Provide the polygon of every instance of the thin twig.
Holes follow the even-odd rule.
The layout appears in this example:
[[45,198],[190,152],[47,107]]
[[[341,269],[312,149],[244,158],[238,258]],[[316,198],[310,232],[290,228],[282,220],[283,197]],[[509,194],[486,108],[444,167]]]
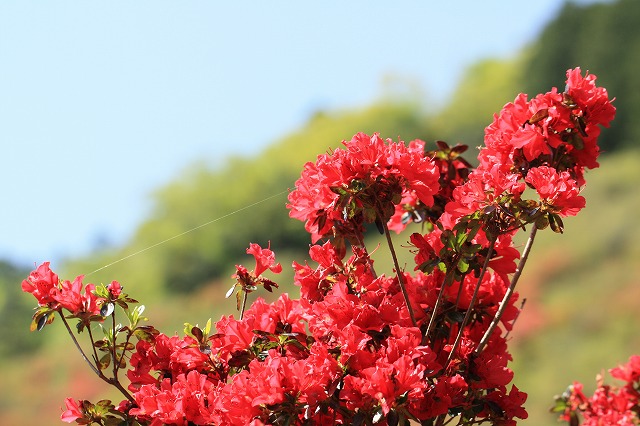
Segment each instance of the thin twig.
[[[457,336],[446,363],[447,366],[452,358],[460,343],[464,329],[466,326],[469,320],[475,304],[479,290],[481,286],[484,275],[488,267],[489,262],[493,254],[496,239],[495,237],[490,240],[490,243],[486,257],[476,285],[468,308],[462,323],[460,324]],[[462,286],[464,282],[460,281],[460,286]]]
[[[63,314],[60,311],[60,315],[64,324],[76,347],[80,353],[83,358],[87,363],[91,369],[100,379],[109,384],[115,387],[131,402],[135,404],[136,402],[132,395],[128,392],[116,378],[109,378],[104,375],[95,365],[90,362],[84,351],[77,340]],[[93,344],[93,339],[91,338],[92,346]],[[98,362],[97,358],[95,362]]]
[[395,266],[397,278],[402,291],[409,314],[413,325],[417,327],[417,324],[406,287],[403,274],[400,268],[399,264],[394,248],[389,230],[386,222],[383,222],[383,228],[392,257]]
[[505,335],[504,339],[507,340],[508,337],[510,333],[513,329],[515,325],[515,324],[519,317],[524,307],[527,300],[528,299],[524,298],[523,299],[521,302],[519,310],[516,314],[516,315],[511,325],[511,329],[509,329]]
[[450,284],[449,281],[449,277],[451,276],[448,271],[442,284],[440,289],[435,303],[432,312],[428,325],[423,338],[423,344],[426,344],[426,339],[428,339],[430,333],[435,322],[435,318],[437,314],[444,291],[445,287]]
[[[115,313],[116,311],[115,308],[111,314],[112,320],[112,344],[111,353],[113,365],[113,375],[116,382],[118,379],[118,374],[120,366],[121,358],[117,357],[116,340],[117,336],[116,331],[116,324]],[[123,349],[123,355],[126,349],[126,343]]]
[[85,361],[86,361],[90,368],[99,376],[103,375],[90,361],[86,355],[84,351],[77,340],[70,327],[61,311],[60,313],[61,318],[66,328],[76,347]]
[[488,342],[489,338],[500,321],[513,294],[516,285],[529,256],[537,230],[536,224],[534,223],[521,258],[515,272],[510,284],[500,304],[497,312],[489,327],[483,336],[478,346],[474,352],[477,355],[482,351]]
[[243,318],[243,317],[245,310],[248,297],[248,292],[243,290],[243,299],[241,307],[240,318],[240,322]]
[[90,324],[86,326],[91,344],[93,352],[94,359],[96,363],[97,364],[101,363],[97,353],[96,347],[94,343],[95,342],[91,328]]

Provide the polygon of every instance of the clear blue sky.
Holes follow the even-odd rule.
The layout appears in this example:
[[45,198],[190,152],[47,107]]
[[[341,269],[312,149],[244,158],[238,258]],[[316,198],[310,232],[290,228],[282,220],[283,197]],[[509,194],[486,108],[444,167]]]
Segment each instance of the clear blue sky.
[[508,57],[532,40],[561,7],[563,0],[410,1],[390,2],[354,1],[303,2],[263,1],[123,1],[93,2],[5,0],[0,3],[0,121],[2,204],[0,211],[0,256],[29,264],[87,253],[100,237],[114,243],[125,242],[152,207],[150,194],[197,160],[219,162],[231,154],[251,155],[301,124],[314,110],[364,105],[380,96],[382,77],[391,74],[418,81],[430,98],[441,101],[454,87],[465,66],[484,57]]

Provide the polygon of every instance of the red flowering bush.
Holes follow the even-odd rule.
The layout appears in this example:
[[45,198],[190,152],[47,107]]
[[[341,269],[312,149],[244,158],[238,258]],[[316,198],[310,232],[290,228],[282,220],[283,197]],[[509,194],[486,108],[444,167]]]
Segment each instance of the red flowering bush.
[[640,424],[640,356],[633,355],[626,364],[608,370],[612,377],[622,382],[622,386],[605,385],[603,379],[599,374],[597,378],[597,387],[592,396],[588,398],[583,392],[583,385],[577,381],[572,385],[560,396],[556,396],[556,403],[552,411],[561,414],[559,419],[574,425],[579,425],[581,416],[585,426],[614,425],[630,426]]
[[[237,264],[234,284],[227,295],[236,294],[239,318],[224,316],[212,327],[210,320],[204,328],[187,324],[184,336],[168,336],[143,323],[143,306],[127,296],[116,281],[107,286],[82,285],[82,275],[71,282],[60,280],[44,262],[22,284],[23,290],[35,295],[38,305],[31,328],[40,330],[59,316],[85,361],[102,380],[118,389],[124,398],[117,406],[108,401],[66,400],[62,420],[81,424],[184,425],[408,425],[411,420],[424,425],[477,424],[512,425],[528,416],[523,406],[527,396],[512,384],[507,337],[518,316],[516,285],[538,229],[564,230],[561,218],[577,214],[586,204],[579,191],[584,183],[584,168],[597,168],[599,126],[607,126],[616,112],[605,90],[595,86],[595,76],[569,70],[566,90],[560,93],[555,89],[530,101],[523,95],[504,107],[487,129],[477,169],[461,157],[467,147],[437,142],[435,150],[427,150],[424,141],[394,141],[360,132],[340,148],[306,163],[287,204],[291,217],[303,221],[314,245],[308,250],[312,264],[293,263],[295,285],[300,286],[300,300],[284,294],[271,304],[259,299],[247,308],[247,294],[263,287],[270,292],[279,285],[262,274],[268,271],[279,273],[282,269],[271,250],[252,243],[247,251],[257,261],[253,271]],[[363,238],[374,225],[385,236],[395,268],[391,275],[378,274]],[[416,266],[404,269],[399,264],[389,231],[402,232],[413,221],[423,228],[408,238]],[[87,329],[92,351],[86,354],[68,324],[70,318],[79,319],[78,332]],[[522,254],[512,244],[514,233],[529,227],[530,238]],[[88,324],[101,323],[105,337],[95,338]],[[124,312],[124,326],[115,319]],[[635,380],[637,373],[619,373]]]

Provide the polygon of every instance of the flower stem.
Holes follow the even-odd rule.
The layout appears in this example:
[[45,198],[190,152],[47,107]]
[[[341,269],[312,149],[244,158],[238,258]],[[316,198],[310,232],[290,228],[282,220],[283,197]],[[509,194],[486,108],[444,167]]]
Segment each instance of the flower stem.
[[484,334],[479,344],[474,353],[477,355],[483,350],[495,328],[496,328],[507,306],[509,301],[513,295],[515,287],[521,275],[523,269],[526,263],[532,247],[533,242],[535,238],[537,230],[536,224],[534,223],[521,258],[515,272],[510,284],[500,304],[495,316],[486,332]]
[[[115,387],[131,402],[135,404],[136,402],[132,395],[128,392],[116,378],[108,378],[89,360],[72,331],[62,312],[60,312],[60,315],[64,324],[76,347],[80,353],[83,358],[87,363],[91,369],[100,379],[109,384]],[[93,347],[93,338],[91,338],[92,345]],[[97,358],[95,362],[98,362]]]
[[60,316],[71,338],[82,357],[89,366],[98,376],[102,375],[100,371],[93,364],[88,358],[76,338],[71,329],[62,312],[60,312]]
[[399,264],[394,247],[392,242],[390,233],[386,222],[382,221],[383,228],[390,251],[395,267],[397,278],[403,294],[405,301],[413,326],[417,327],[417,323],[415,317],[406,288],[404,277],[400,268]]
[[[484,275],[488,267],[489,262],[493,254],[496,239],[495,237],[490,239],[490,244],[488,250],[482,269],[480,273],[468,308],[467,309],[464,319],[460,325],[456,339],[447,360],[445,367],[448,365],[452,358],[460,343],[464,329],[466,326],[469,320],[475,304],[479,290],[481,286]],[[460,282],[460,286],[462,286],[463,282]]]
[[243,298],[241,308],[240,316],[240,320],[242,320],[246,307],[248,297],[248,293],[247,291],[243,291]]
[[[112,335],[111,350],[113,366],[113,374],[114,380],[118,381],[118,375],[121,361],[123,357],[118,357],[116,346],[116,342],[117,336],[116,327],[115,308],[111,314],[112,322]],[[123,356],[126,349],[126,342],[122,352]]]
[[445,287],[450,284],[450,274],[447,274],[441,286],[435,303],[433,309],[427,328],[423,338],[423,344],[426,344],[426,340],[428,337],[434,325],[438,310],[440,306],[441,301],[444,291]]

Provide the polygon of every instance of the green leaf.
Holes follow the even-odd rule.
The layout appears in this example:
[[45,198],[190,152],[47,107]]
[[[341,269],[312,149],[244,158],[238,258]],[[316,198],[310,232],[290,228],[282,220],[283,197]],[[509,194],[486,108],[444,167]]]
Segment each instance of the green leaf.
[[94,293],[96,296],[101,297],[106,299],[109,297],[109,293],[106,287],[103,283],[95,288]]
[[152,342],[154,338],[159,332],[152,326],[141,326],[134,329],[133,334],[135,336],[140,340],[143,340],[148,342]]
[[111,400],[104,399],[97,402],[94,407],[100,410],[105,413],[112,409],[116,407],[113,405]]
[[32,318],[32,321],[30,325],[30,331],[40,331],[47,325],[52,323],[54,319],[55,311],[46,306],[42,306],[37,309]]
[[555,398],[554,404],[549,410],[550,412],[555,413],[561,413],[565,412],[566,408],[568,407],[567,402],[563,397],[556,395]]
[[469,265],[468,261],[464,258],[461,258],[458,262],[457,267],[458,271],[459,271],[464,274],[465,273],[469,270]]
[[193,325],[187,322],[185,323],[184,324],[184,334],[189,336],[194,337],[191,331],[194,327]]
[[131,325],[131,328],[135,328],[141,319],[142,320],[147,320],[141,316],[145,309],[145,305],[139,305],[133,309],[129,311],[127,311],[127,315]]

